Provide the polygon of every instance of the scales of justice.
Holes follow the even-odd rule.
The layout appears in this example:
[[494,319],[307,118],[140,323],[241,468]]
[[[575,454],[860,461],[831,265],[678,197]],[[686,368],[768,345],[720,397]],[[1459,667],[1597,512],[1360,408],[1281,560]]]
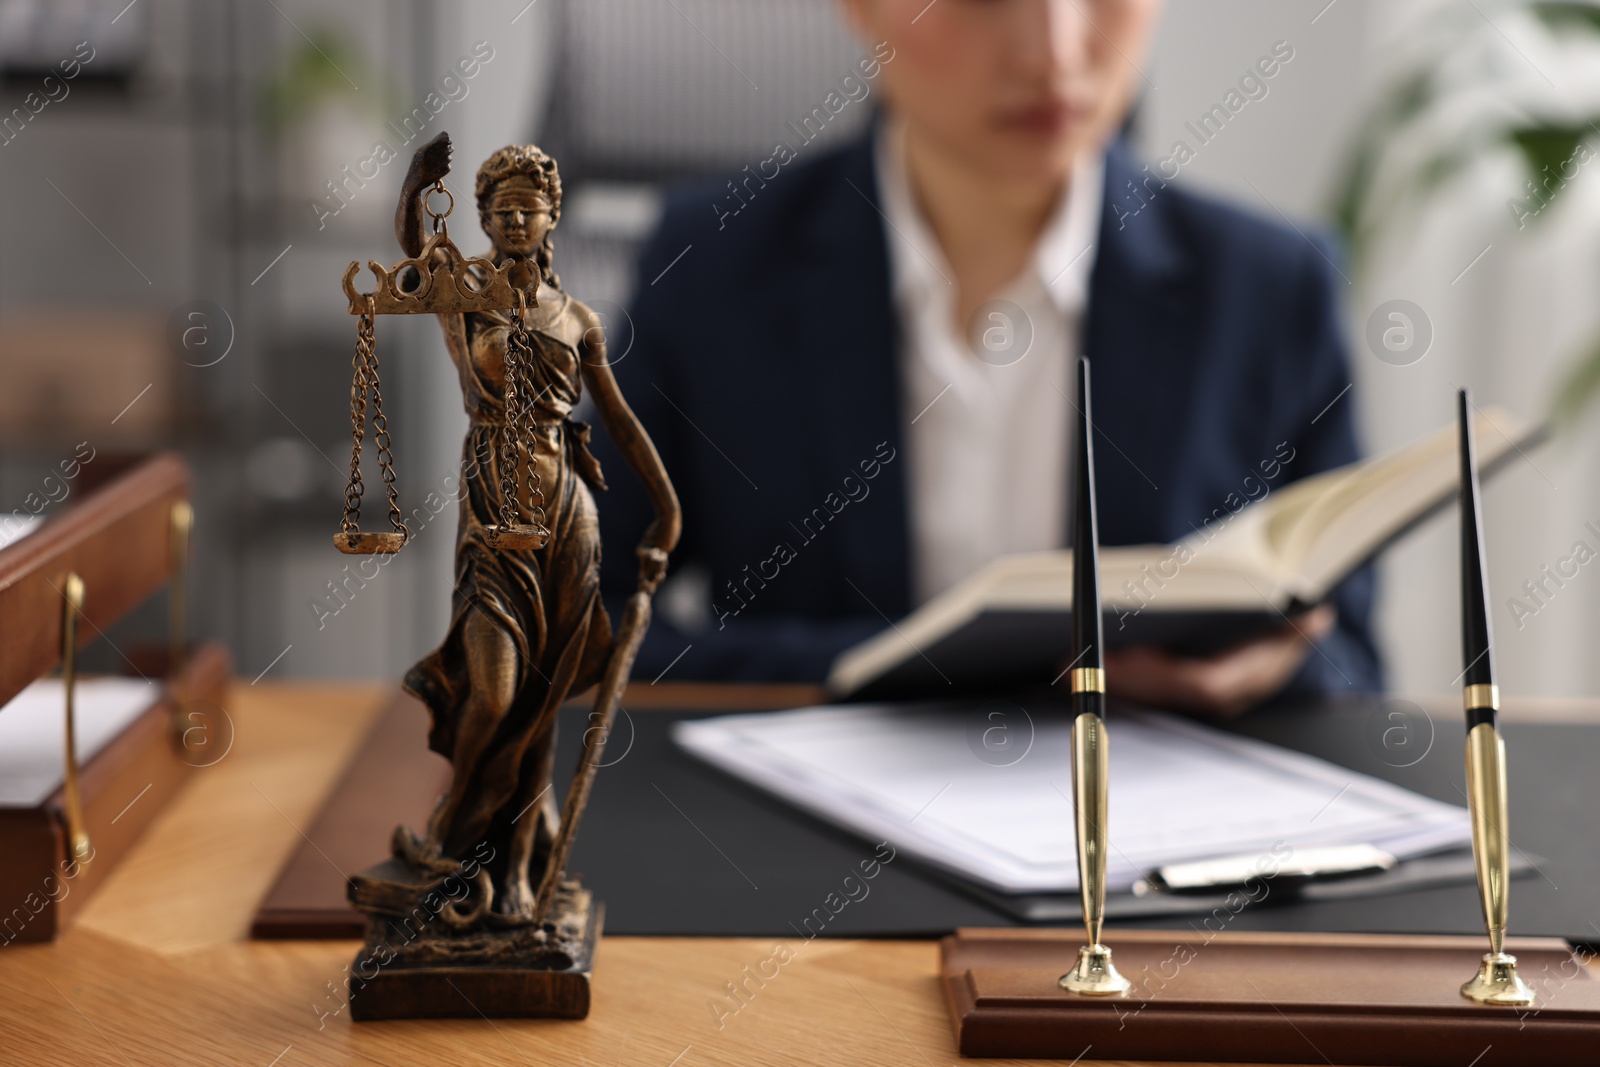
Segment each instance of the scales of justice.
[[[451,622],[441,646],[408,671],[404,686],[430,710],[429,746],[452,763],[453,781],[421,831],[402,825],[394,831],[391,858],[350,878],[349,899],[367,918],[367,940],[351,968],[351,1011],[355,1020],[479,1015],[584,1017],[603,908],[564,868],[680,523],[677,496],[653,446],[611,376],[600,317],[564,292],[553,268],[552,232],[560,216],[562,190],[556,162],[534,146],[509,146],[493,154],[478,170],[474,189],[480,221],[494,248],[488,257],[464,257],[446,229],[456,199],[444,183],[452,162],[449,135],[442,133],[416,152],[405,178],[396,215],[396,234],[406,257],[389,270],[370,260],[374,289],[357,291],[358,262],[351,262],[342,283],[358,325],[351,392],[352,455],[343,522],[333,544],[351,554],[395,553],[409,538],[399,500],[378,369],[375,318],[391,314],[434,314],[440,322],[470,421],[464,448]],[[600,545],[595,495],[606,482],[588,447],[589,427],[571,416],[585,389],[627,465],[648,489],[657,513],[637,549],[638,582],[614,631],[599,594]],[[594,687],[594,714],[571,786],[559,809],[553,796],[555,725],[563,701]],[[386,497],[388,530],[361,530],[361,454],[370,404],[372,437]]]

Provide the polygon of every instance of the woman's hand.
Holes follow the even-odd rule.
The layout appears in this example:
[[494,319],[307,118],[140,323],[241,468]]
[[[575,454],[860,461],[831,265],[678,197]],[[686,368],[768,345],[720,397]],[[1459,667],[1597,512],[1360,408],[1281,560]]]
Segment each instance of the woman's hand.
[[1326,636],[1335,627],[1336,611],[1328,604],[1298,616],[1279,630],[1207,658],[1180,657],[1152,647],[1137,647],[1108,652],[1105,656],[1109,694],[1139,703],[1219,717],[1233,716],[1282,689],[1311,652],[1313,643]]

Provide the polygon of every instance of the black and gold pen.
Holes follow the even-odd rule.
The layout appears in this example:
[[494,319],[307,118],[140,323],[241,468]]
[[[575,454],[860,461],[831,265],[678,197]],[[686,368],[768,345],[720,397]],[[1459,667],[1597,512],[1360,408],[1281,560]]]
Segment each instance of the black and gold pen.
[[1463,995],[1482,1004],[1525,1005],[1534,1001],[1533,991],[1517,975],[1515,957],[1504,953],[1503,941],[1508,920],[1509,845],[1505,747],[1495,723],[1500,694],[1494,679],[1493,644],[1487,597],[1487,578],[1479,503],[1480,490],[1471,420],[1472,406],[1466,389],[1458,392],[1458,427],[1460,458],[1460,496],[1463,692],[1467,728],[1466,773],[1474,855],[1480,899],[1491,946],[1475,976],[1460,988]]
[[1072,629],[1070,653],[1073,800],[1081,903],[1089,943],[1081,947],[1073,970],[1060,978],[1061,988],[1073,993],[1097,997],[1124,993],[1131,984],[1115,970],[1111,950],[1100,943],[1106,896],[1106,850],[1108,839],[1108,753],[1104,719],[1105,685],[1101,607],[1099,592],[1097,518],[1093,471],[1092,416],[1088,359],[1078,359],[1079,426],[1075,469],[1077,490],[1074,523]]

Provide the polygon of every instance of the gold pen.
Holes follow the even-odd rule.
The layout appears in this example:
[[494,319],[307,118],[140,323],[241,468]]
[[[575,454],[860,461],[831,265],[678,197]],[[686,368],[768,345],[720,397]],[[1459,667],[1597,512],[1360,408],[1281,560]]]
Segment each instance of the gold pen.
[[1495,723],[1500,694],[1494,679],[1492,637],[1487,602],[1487,579],[1478,499],[1479,483],[1467,390],[1458,392],[1458,428],[1460,455],[1460,495],[1462,626],[1464,664],[1463,697],[1467,720],[1466,773],[1476,874],[1490,946],[1473,978],[1461,986],[1463,996],[1483,1004],[1526,1005],[1534,1001],[1533,990],[1518,977],[1515,957],[1504,953],[1503,941],[1508,922],[1509,838],[1505,746]]
[[1111,950],[1100,943],[1104,917],[1108,823],[1108,751],[1104,720],[1105,674],[1103,667],[1101,605],[1098,587],[1098,548],[1093,466],[1091,406],[1088,359],[1078,359],[1078,394],[1080,413],[1076,467],[1077,498],[1075,507],[1071,666],[1073,804],[1082,909],[1089,943],[1080,947],[1075,967],[1058,981],[1063,989],[1080,995],[1105,996],[1124,993],[1131,985],[1114,967]]

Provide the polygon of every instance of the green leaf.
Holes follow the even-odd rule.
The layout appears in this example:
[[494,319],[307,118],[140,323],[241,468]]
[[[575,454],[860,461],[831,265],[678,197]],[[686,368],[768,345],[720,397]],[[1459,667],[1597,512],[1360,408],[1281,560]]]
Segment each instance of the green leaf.
[[382,92],[359,93],[351,78],[370,83],[372,78],[359,53],[341,36],[325,27],[313,27],[309,36],[288,55],[276,75],[261,88],[260,117],[270,133],[278,135],[334,100],[343,98],[363,109],[375,109],[382,99]]
[[1551,404],[1551,419],[1559,425],[1570,426],[1576,423],[1579,417],[1600,392],[1600,338],[1596,338],[1591,344],[1590,350],[1572,364],[1562,379]]
[[1600,6],[1567,0],[1544,0],[1529,5],[1531,13],[1555,32],[1574,29],[1600,32]]
[[1560,182],[1563,166],[1572,158],[1585,134],[1591,132],[1591,128],[1582,126],[1568,127],[1542,126],[1509,130],[1509,138],[1522,152],[1528,165],[1531,176],[1536,185]]
[[1332,212],[1334,220],[1353,262],[1359,263],[1365,252],[1371,187],[1381,156],[1398,130],[1422,112],[1433,100],[1431,70],[1411,75],[1396,86],[1369,115],[1336,193]]

